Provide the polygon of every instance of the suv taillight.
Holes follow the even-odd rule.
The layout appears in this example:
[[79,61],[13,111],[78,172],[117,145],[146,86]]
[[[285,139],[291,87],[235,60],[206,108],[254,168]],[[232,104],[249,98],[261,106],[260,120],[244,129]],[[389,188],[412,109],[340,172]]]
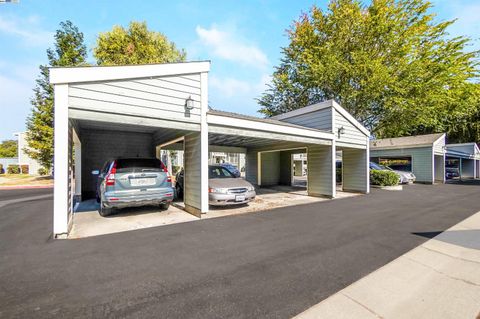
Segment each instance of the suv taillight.
[[106,180],[106,186],[113,186],[115,185],[115,181],[116,165],[116,161],[114,161],[111,169],[110,170],[110,171],[106,177],[105,182]]
[[164,172],[168,173],[168,169],[167,168],[163,163],[162,161],[161,163],[161,168]]
[[169,175],[167,175],[167,182],[172,182],[172,177]]

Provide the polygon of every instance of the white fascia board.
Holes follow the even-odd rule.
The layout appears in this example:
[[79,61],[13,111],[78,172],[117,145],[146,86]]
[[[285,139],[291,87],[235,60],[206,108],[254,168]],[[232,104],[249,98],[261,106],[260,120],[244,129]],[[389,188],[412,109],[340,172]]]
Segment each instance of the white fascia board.
[[334,139],[334,134],[327,132],[322,132],[314,129],[306,128],[295,127],[279,124],[262,122],[251,120],[236,118],[225,116],[213,114],[207,114],[207,122],[211,124],[234,127],[235,128],[246,129],[260,131],[300,136],[314,138],[325,139],[330,141]]
[[143,78],[189,74],[209,72],[210,68],[210,61],[203,61],[201,62],[190,62],[178,63],[156,64],[138,65],[118,66],[103,66],[81,67],[72,67],[50,68],[50,84],[56,84],[90,82],[116,80],[121,80],[137,78]]
[[394,146],[376,147],[371,145],[369,146],[370,150],[370,152],[373,152],[378,150],[382,150],[401,149],[422,148],[425,147],[433,147],[433,145],[431,144],[420,144],[418,145],[399,146]]
[[369,138],[370,136],[370,132],[359,122],[346,110],[342,107],[336,102],[332,100],[332,106],[343,116],[353,125]]

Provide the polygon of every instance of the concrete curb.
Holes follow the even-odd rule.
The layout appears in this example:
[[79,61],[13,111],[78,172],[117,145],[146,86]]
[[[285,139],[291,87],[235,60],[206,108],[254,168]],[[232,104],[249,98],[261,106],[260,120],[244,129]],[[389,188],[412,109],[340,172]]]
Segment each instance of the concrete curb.
[[12,186],[0,186],[0,190],[7,190],[24,189],[42,189],[53,188],[53,185],[16,185]]

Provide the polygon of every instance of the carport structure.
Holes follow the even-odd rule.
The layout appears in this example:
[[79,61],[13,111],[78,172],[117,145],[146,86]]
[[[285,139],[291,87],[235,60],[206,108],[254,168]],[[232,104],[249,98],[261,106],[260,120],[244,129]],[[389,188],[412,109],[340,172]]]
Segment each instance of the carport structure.
[[436,182],[445,183],[445,133],[432,134],[373,140],[370,143],[370,157],[372,161],[378,163],[383,159],[391,160],[396,159],[408,159],[410,162],[411,171],[415,174],[417,182],[432,184]]
[[476,143],[472,142],[473,143],[447,144],[446,147],[446,160],[455,159],[458,164],[459,176],[461,179],[468,178],[480,178],[480,149]]
[[[291,174],[290,156],[295,152],[307,152],[309,157],[308,195],[335,198],[335,152],[337,148],[346,149],[348,155],[344,161],[344,179],[348,190],[365,193],[369,193],[368,152],[368,131],[336,103],[332,101],[304,108],[299,113],[289,112],[283,117],[264,119],[232,113],[212,110],[208,106],[208,76],[210,61],[128,66],[57,68],[50,69],[50,79],[55,91],[55,135],[54,140],[55,154],[54,165],[55,175],[54,198],[54,235],[68,234],[73,221],[73,199],[83,200],[94,196],[96,179],[90,174],[92,170],[99,169],[106,160],[118,157],[159,157],[159,150],[181,146],[184,151],[184,194],[185,210],[197,216],[208,212],[208,151],[246,152],[246,179],[260,186],[288,183],[285,178]],[[332,125],[328,126],[312,123],[297,124],[293,119],[300,115],[316,116],[317,112]]]

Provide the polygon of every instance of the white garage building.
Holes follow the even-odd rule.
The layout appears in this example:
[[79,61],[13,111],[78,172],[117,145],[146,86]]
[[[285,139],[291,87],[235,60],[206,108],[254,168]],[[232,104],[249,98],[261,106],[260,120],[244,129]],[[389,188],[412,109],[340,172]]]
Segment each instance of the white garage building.
[[293,153],[307,153],[309,169],[307,191],[310,196],[336,197],[335,156],[337,150],[343,150],[343,190],[369,193],[369,132],[339,105],[332,101],[306,107],[269,119],[265,119],[219,111],[210,110],[208,106],[208,76],[210,61],[197,62],[129,66],[54,68],[50,69],[50,79],[55,91],[55,134],[54,141],[55,153],[54,220],[53,231],[56,236],[68,233],[73,221],[73,202],[74,196],[81,200],[94,196],[95,184],[91,171],[100,168],[104,161],[116,157],[153,157],[159,155],[159,150],[181,145],[184,151],[185,189],[184,199],[186,210],[197,216],[208,212],[208,151],[246,153],[246,179],[260,186],[289,183],[287,176],[291,174],[290,158]]
[[472,142],[473,143],[446,144],[446,158],[447,162],[454,160],[459,172],[459,176],[461,179],[476,178],[474,179],[480,178],[480,149],[476,143]]
[[417,182],[432,184],[436,182],[442,183],[445,182],[445,133],[432,134],[382,139],[374,140],[370,142],[370,156],[372,161],[378,163],[384,160],[404,160],[410,162],[410,170],[415,174]]

